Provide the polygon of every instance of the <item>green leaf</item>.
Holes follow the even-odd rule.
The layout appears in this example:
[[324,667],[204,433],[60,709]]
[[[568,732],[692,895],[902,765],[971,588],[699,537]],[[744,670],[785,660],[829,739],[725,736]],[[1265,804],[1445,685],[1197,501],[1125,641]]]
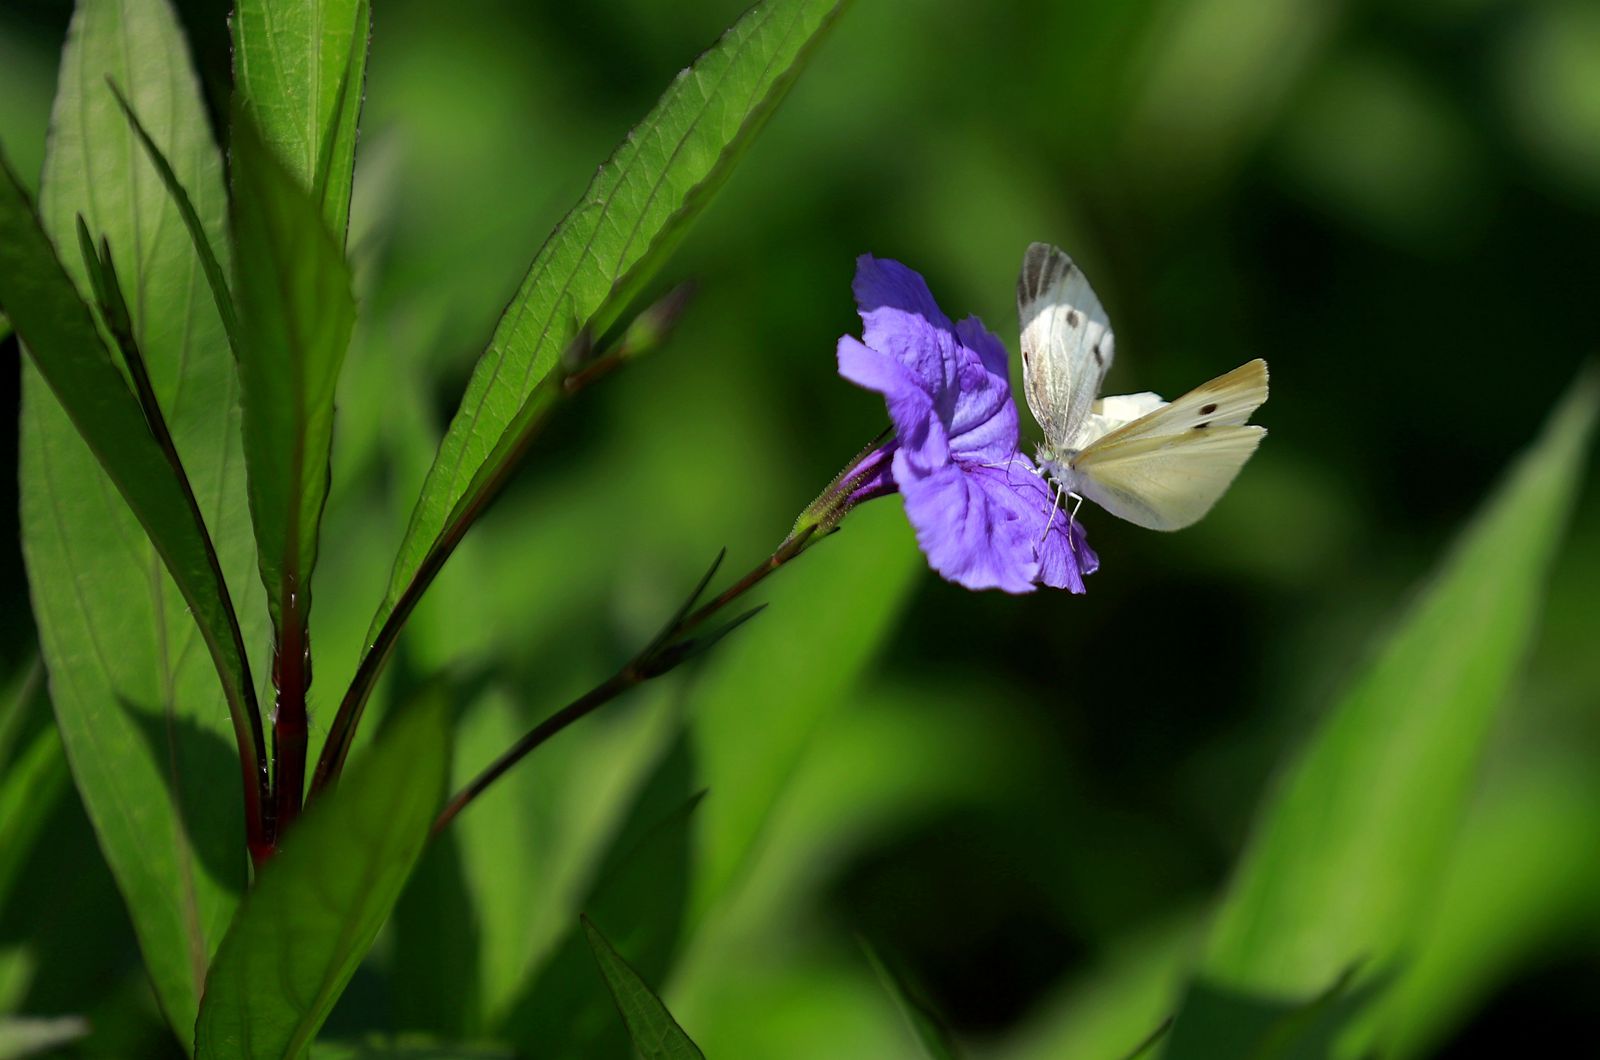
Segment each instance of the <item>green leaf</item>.
[[9,318],[0,313],[0,343],[9,338],[13,331]]
[[105,347],[92,316],[60,262],[21,185],[4,160],[0,159],[0,300],[9,308],[31,355],[31,361],[148,534],[196,618],[221,675],[241,714],[252,692],[243,647],[236,635],[231,604],[200,513],[190,506],[187,486],[152,434],[139,401]]
[[959,1053],[954,1041],[937,1012],[918,992],[899,969],[886,963],[877,950],[863,937],[860,944],[879,982],[894,1001],[896,1007],[920,1044],[923,1054],[931,1060],[957,1060]]
[[1353,985],[1356,969],[1348,969],[1318,995],[1303,1003],[1237,993],[1202,983],[1191,990],[1178,1017],[1169,1028],[1163,1028],[1133,1056],[1152,1055],[1145,1050],[1158,1044],[1167,1060],[1207,1060],[1214,1057],[1238,1057],[1247,1060],[1321,1060],[1332,1055],[1336,1043],[1352,1016],[1368,1003],[1383,983],[1372,979]]
[[376,1038],[354,1042],[318,1043],[315,1060],[514,1060],[514,1054],[508,1050],[489,1046],[465,1045],[435,1041],[424,1036],[407,1035],[394,1038]]
[[[585,915],[605,923],[630,954],[635,973],[658,982],[670,974],[685,916],[692,855],[691,820],[705,793],[690,794],[693,766],[685,733],[680,733],[636,795],[620,829],[610,842],[579,905]],[[518,1044],[526,1054],[562,1057],[625,1055],[628,1049],[626,1029],[616,1020],[614,999],[588,968],[594,958],[577,922],[508,1010],[505,1025],[495,1028],[495,1037]]]
[[661,1001],[601,934],[586,916],[582,922],[597,963],[627,1027],[635,1048],[648,1060],[704,1060],[704,1055],[673,1018]]
[[371,630],[375,635],[447,532],[452,512],[491,462],[514,456],[515,448],[502,444],[531,396],[580,334],[601,335],[616,318],[706,203],[779,100],[839,7],[842,0],[771,0],[752,9],[668,89],[653,111],[632,131],[538,253],[477,366],[425,482]]
[[296,612],[301,627],[308,616],[321,515],[327,497],[335,388],[356,315],[350,275],[342,252],[324,224],[316,204],[255,134],[246,116],[235,119],[231,213],[235,255],[235,287],[241,326],[238,352],[245,454],[261,574],[276,629],[283,630],[286,617]]
[[184,224],[215,301],[221,322],[232,346],[238,347],[238,325],[236,311],[221,260],[211,242],[205,226],[191,198],[163,152],[119,88],[112,82],[111,88],[131,127],[161,179]]
[[1267,999],[1304,998],[1324,988],[1354,962],[1364,963],[1363,975],[1383,975],[1410,950],[1440,885],[1441,869],[1464,814],[1482,753],[1535,631],[1543,589],[1575,496],[1596,413],[1598,383],[1593,376],[1582,379],[1552,417],[1541,440],[1523,456],[1465,532],[1410,612],[1326,720],[1263,813],[1216,919],[1201,971],[1205,989]]
[[[358,121],[363,95],[370,26],[369,0],[238,0],[232,20],[236,101],[301,188],[310,192],[341,249],[347,229]],[[236,128],[234,150],[239,151]]]
[[199,1057],[303,1056],[394,906],[428,836],[430,824],[444,796],[450,757],[449,713],[444,700],[436,698],[414,705],[337,787],[313,804],[285,841],[281,852],[263,868],[220,948],[208,979],[196,1029],[196,1052]]
[[42,661],[36,655],[9,679],[0,695],[0,769],[4,769],[11,760],[13,751],[21,737],[26,733],[36,709],[43,701],[44,670]]
[[23,867],[42,828],[65,787],[69,775],[59,735],[52,723],[34,724],[15,757],[10,752],[14,736],[30,724],[30,717],[47,709],[42,692],[42,672],[37,661],[28,670],[9,703],[0,708],[0,910],[6,907],[11,889]]
[[[716,794],[697,816],[698,861],[690,919],[695,922],[715,908],[741,880],[761,834],[809,745],[848,699],[847,694],[893,629],[913,585],[928,574],[899,505],[867,505],[852,512],[838,533],[817,544],[763,587],[771,605],[765,614],[716,651],[694,693],[694,741],[703,784]],[[754,700],[764,704],[759,713],[747,709]]]
[[[36,229],[9,229],[0,242],[0,283],[26,285],[25,309],[33,323],[13,317],[34,355],[24,367],[20,467],[22,540],[54,709],[75,782],[130,913],[148,971],[165,1014],[187,1041],[207,966],[245,884],[240,773],[225,695],[208,649],[227,648],[218,616],[219,590],[172,468],[156,449],[135,398]],[[169,4],[81,0],[62,57],[39,205],[45,226],[80,291],[90,290],[74,232],[80,212],[92,234],[107,239],[126,295],[133,331],[237,606],[244,644],[259,649],[268,640],[245,501],[234,369],[220,320],[178,213],[128,126],[105,79],[119,84],[165,148],[214,246],[223,246],[223,172],[181,33]],[[94,402],[72,414],[32,364],[48,360],[71,367],[50,371],[73,402]],[[245,695],[242,658],[227,664],[233,701]],[[121,468],[118,482],[102,471],[101,458]],[[15,221],[15,193],[6,181],[7,212]],[[79,433],[74,414],[96,440],[92,448]],[[139,498],[131,510],[120,489]]]
[[1594,773],[1588,740],[1577,740],[1558,752],[1529,755],[1497,780],[1474,804],[1472,814],[1457,840],[1439,896],[1431,909],[1417,955],[1402,968],[1378,1013],[1375,1055],[1398,1058],[1435,1056],[1455,1028],[1469,1021],[1501,985],[1548,964],[1552,954],[1569,953],[1573,938],[1592,936],[1600,884],[1600,849],[1592,840],[1600,826],[1600,778]]
[[59,735],[52,725],[36,731],[14,761],[7,764],[0,786],[0,907],[4,903],[38,836],[66,783],[68,774]]

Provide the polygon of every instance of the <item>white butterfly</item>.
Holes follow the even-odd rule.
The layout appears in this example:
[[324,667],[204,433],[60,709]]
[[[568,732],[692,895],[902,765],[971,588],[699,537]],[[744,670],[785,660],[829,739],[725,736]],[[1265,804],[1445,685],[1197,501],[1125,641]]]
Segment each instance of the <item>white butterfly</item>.
[[1174,530],[1189,526],[1205,515],[1225,491],[1267,432],[1261,426],[1246,426],[1247,419],[1269,396],[1266,361],[1257,358],[1169,402],[1150,392],[1096,399],[1114,356],[1114,337],[1104,310],[1081,270],[1059,248],[1036,242],[1026,252],[1017,286],[1024,384],[1028,405],[1046,435],[1037,462],[1065,491],[1089,499],[1120,518],[1153,530]]

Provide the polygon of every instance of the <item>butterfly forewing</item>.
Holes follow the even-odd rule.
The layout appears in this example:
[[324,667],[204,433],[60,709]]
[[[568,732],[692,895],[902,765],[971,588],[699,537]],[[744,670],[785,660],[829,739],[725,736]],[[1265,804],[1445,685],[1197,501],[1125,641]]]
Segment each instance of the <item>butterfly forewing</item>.
[[1018,302],[1025,397],[1043,432],[1048,448],[1059,453],[1073,447],[1075,437],[1083,427],[1114,356],[1114,339],[1105,310],[1081,271],[1063,251],[1047,244],[1034,242],[1026,251],[1018,282]]

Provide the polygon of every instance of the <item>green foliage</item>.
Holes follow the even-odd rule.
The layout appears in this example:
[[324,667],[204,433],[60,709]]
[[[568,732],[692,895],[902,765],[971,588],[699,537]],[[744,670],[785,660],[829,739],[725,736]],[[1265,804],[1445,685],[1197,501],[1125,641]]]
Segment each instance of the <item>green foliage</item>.
[[[630,967],[641,977],[655,982],[669,974],[679,949],[692,861],[691,822],[706,793],[689,794],[693,766],[684,734],[678,733],[632,802],[617,832],[595,866],[593,882],[579,904],[588,920],[605,924],[613,937],[631,955]],[[594,956],[581,924],[575,922],[510,1007],[499,1037],[518,1043],[524,1051],[554,1058],[616,1055],[627,1051],[628,1034],[616,1017],[616,1006],[607,987],[592,974]]]
[[237,355],[239,343],[237,313],[221,261],[193,201],[165,155],[116,84],[112,82],[110,86],[140,143],[160,177],[187,231],[215,302],[222,325]]
[[298,610],[297,625],[305,622],[311,607],[311,582],[329,479],[335,389],[355,318],[355,304],[343,251],[325,226],[317,204],[253,131],[248,116],[237,117],[233,139],[231,216],[235,255],[235,283],[241,326],[238,356],[245,455],[261,573],[275,625],[281,631],[287,611]]
[[950,1034],[939,1015],[911,984],[901,970],[887,963],[874,947],[863,939],[862,948],[879,981],[892,998],[929,1060],[958,1060],[959,1052]]
[[[236,99],[271,151],[320,208],[324,222],[342,250],[348,220],[358,122],[363,95],[371,16],[368,0],[240,0],[232,18]],[[237,133],[244,125],[235,125],[234,150],[241,148]]]
[[[18,320],[39,364],[70,356],[70,372],[51,391],[33,367],[24,368],[21,473],[22,536],[53,706],[74,779],[125,900],[161,1007],[175,1027],[192,1025],[207,964],[245,884],[239,763],[210,649],[223,657],[229,699],[241,699],[244,664],[224,634],[219,587],[177,481],[146,428],[142,413],[83,308],[37,236],[8,227],[4,254],[29,254],[29,269],[5,268],[6,282],[30,284],[44,330],[36,340]],[[40,201],[44,226],[82,291],[90,289],[73,232],[80,212],[92,234],[107,240],[128,304],[132,329],[230,586],[247,646],[265,645],[265,615],[250,572],[254,566],[238,443],[234,375],[224,333],[176,209],[137,142],[105,78],[110,76],[150,121],[214,246],[222,246],[223,194],[221,158],[211,140],[183,39],[166,2],[126,5],[107,0],[86,0],[78,6],[62,61]],[[80,397],[94,402],[92,415],[71,414]],[[99,461],[119,470],[109,479]]]
[[376,1038],[353,1043],[346,1042],[318,1043],[316,1054],[317,1060],[512,1060],[513,1054],[504,1050],[488,1047],[440,1043],[422,1036],[407,1035],[394,1039]]
[[596,961],[626,1025],[635,1048],[647,1060],[704,1060],[704,1055],[673,1018],[664,1005],[623,958],[600,933],[586,916],[583,925]]
[[1600,783],[1584,754],[1550,760],[1525,760],[1484,790],[1459,835],[1432,908],[1424,919],[1422,937],[1414,959],[1403,966],[1373,1015],[1383,1056],[1426,1057],[1503,981],[1550,950],[1561,951],[1592,936],[1598,926],[1592,899],[1600,890],[1600,852],[1591,841],[1600,810]]
[[652,112],[632,131],[538,253],[479,362],[425,482],[372,628],[374,635],[445,535],[449,517],[476,482],[487,459],[507,452],[500,443],[539,384],[581,334],[601,335],[616,319],[710,197],[788,87],[810,49],[836,13],[841,0],[772,0],[752,10],[670,87]]
[[1198,984],[1184,1003],[1167,1056],[1200,1056],[1235,1051],[1243,1039],[1208,1038],[1196,1048],[1186,1028],[1192,1021],[1243,1033],[1244,1021],[1207,1018],[1217,995],[1269,1006],[1324,990],[1357,961],[1364,976],[1388,977],[1413,951],[1467,807],[1488,740],[1533,636],[1549,572],[1572,508],[1590,442],[1600,390],[1593,375],[1584,377],[1554,414],[1543,438],[1523,457],[1460,539],[1440,572],[1327,720],[1264,811],[1215,921]]
[[198,1057],[303,1056],[390,913],[421,851],[444,794],[450,754],[449,710],[441,699],[414,704],[341,783],[299,822],[280,853],[266,866],[238,913],[213,963],[196,1027],[195,1050]]
[[846,694],[890,633],[923,564],[901,512],[885,505],[861,509],[838,534],[811,549],[769,592],[770,611],[724,648],[695,696],[695,750],[704,784],[714,793],[698,816],[699,857],[690,918],[698,921],[723,902],[748,869],[760,837],[812,740],[821,738],[838,714]]
[[42,690],[42,669],[37,660],[27,668],[17,687],[0,700],[0,908],[5,908],[13,886],[22,870],[33,846],[67,782],[67,768],[58,731],[48,723],[29,732],[34,717],[48,710]]
[[[245,741],[251,736],[244,714],[251,695],[248,664],[235,628],[231,602],[202,518],[192,505],[188,485],[147,425],[147,415],[98,334],[95,321],[59,261],[20,183],[0,159],[0,246],[0,301],[10,307],[32,355],[31,361],[147,533],[198,621]],[[106,284],[115,284],[115,277],[98,272]]]
[[[91,1031],[82,1053],[136,1056],[191,1035],[207,966],[204,1050],[280,1054],[319,1036],[318,1057],[622,1056],[633,1023],[681,1036],[654,986],[714,1056],[942,1056],[956,1037],[920,1018],[936,1008],[994,1057],[1431,1055],[1509,980],[1554,959],[1580,961],[1549,993],[1580,986],[1600,936],[1592,601],[1600,589],[1596,505],[1550,575],[1584,443],[1580,398],[1487,509],[1391,636],[1369,633],[1562,378],[1593,329],[1580,279],[1596,190],[1591,112],[1596,21],[1582,3],[1412,5],[1399,21],[1354,7],[1226,0],[920,6],[914,39],[893,5],[861,5],[733,194],[683,256],[701,291],[669,350],[563,410],[563,355],[614,332],[843,5],[784,0],[761,4],[670,88],[540,250],[508,308],[509,281],[614,137],[708,35],[702,11],[606,0],[584,15],[499,0],[468,16],[426,0],[384,4],[367,99],[368,0],[238,0],[230,26],[187,12],[211,87],[233,62],[235,97],[205,109],[168,4],[81,0],[63,64],[41,203],[47,240],[0,231],[0,284],[24,293],[22,350],[94,358],[95,396],[118,403],[115,465],[139,461],[152,411],[170,425],[241,620],[236,705],[247,648],[259,679],[284,585],[318,574],[314,740],[373,630],[475,524],[418,612],[377,706],[454,667],[452,748],[392,731],[294,831],[235,920],[246,876],[223,689],[202,641],[219,627],[163,565],[172,490],[152,529],[26,356],[21,507],[33,602],[58,725],[0,707],[0,1054]],[[691,670],[637,692],[543,748],[416,855],[439,784],[393,765],[397,737],[450,758],[457,783],[635,649],[710,550],[749,560],[881,420],[881,404],[833,379],[829,344],[851,328],[847,261],[864,250],[915,264],[953,314],[976,308],[1009,345],[1009,283],[1019,247],[1041,236],[1069,245],[1103,287],[1127,348],[1111,387],[1172,392],[1248,350],[1274,359],[1273,441],[1208,521],[1179,537],[1138,534],[1084,509],[1105,567],[1084,599],[964,595],[928,576],[894,499],[854,513],[842,532],[760,590],[770,610]],[[53,40],[46,15],[0,13],[0,134],[26,188],[43,154]],[[1349,687],[1261,808],[1256,788],[1329,684]],[[1464,289],[1517,308],[1518,371],[1505,375],[1504,330],[1460,308]],[[1209,888],[1253,808],[1258,828],[1212,922]],[[901,958],[926,1000],[860,957],[857,931]],[[1356,332],[1398,399],[1378,402],[1348,357]],[[495,332],[436,456],[444,415],[489,331]],[[1377,661],[1344,679],[1351,643],[1371,639]],[[513,477],[537,426],[553,455]],[[220,174],[235,164],[232,240]],[[126,898],[151,989],[112,887]],[[153,399],[127,386],[148,363]],[[370,888],[352,862],[383,863]]]

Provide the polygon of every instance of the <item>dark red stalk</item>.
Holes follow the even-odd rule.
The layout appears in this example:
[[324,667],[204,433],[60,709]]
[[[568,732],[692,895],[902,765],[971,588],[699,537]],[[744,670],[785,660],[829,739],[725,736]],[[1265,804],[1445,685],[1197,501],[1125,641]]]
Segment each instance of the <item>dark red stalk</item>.
[[529,420],[512,451],[473,499],[441,534],[402,593],[364,656],[329,729],[329,736],[313,776],[311,791],[315,795],[330,785],[341,772],[368,699],[408,617],[473,524],[496,499],[558,403],[554,398],[568,399],[621,366],[627,358],[620,352],[601,357],[561,380],[542,398],[536,394],[529,401],[545,401]]
[[694,653],[684,639],[815,541],[812,527],[791,534],[771,555],[712,600],[691,613],[677,618],[663,632],[605,681],[578,697],[534,727],[450,799],[432,825],[432,834],[437,834],[486,788],[536,748],[567,727],[640,684],[668,672]]
[[306,693],[309,682],[309,641],[302,596],[293,585],[293,580],[285,579],[290,588],[285,592],[281,611],[283,632],[274,650],[273,676],[277,693],[276,708],[273,720],[274,752],[273,844],[275,848],[300,813],[303,798],[308,744]]

